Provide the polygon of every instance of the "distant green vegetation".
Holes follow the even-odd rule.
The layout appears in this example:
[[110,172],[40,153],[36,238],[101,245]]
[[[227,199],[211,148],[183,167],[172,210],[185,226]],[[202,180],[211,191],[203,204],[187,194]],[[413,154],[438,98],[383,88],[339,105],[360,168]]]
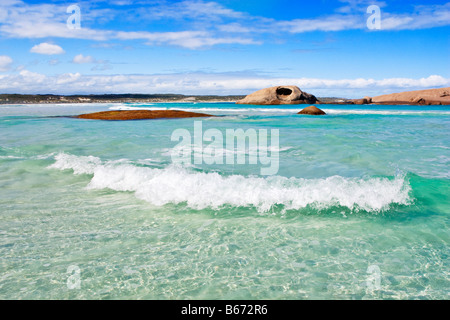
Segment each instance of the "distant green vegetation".
[[[243,98],[246,96],[240,95],[219,96],[215,95],[193,95],[171,94],[118,94],[88,95],[62,95],[40,94],[36,95],[20,94],[0,94],[0,104],[34,104],[57,103],[135,103],[174,102],[234,102]],[[344,98],[328,97],[321,98],[318,98],[320,102],[327,103],[348,101]]]
[[226,101],[232,102],[244,98],[244,96],[216,96],[212,95],[190,96],[178,94],[115,94],[93,95],[70,95],[66,96],[60,95],[52,95],[48,94],[42,95],[3,94],[0,94],[0,104],[22,104],[45,103],[85,103],[130,102],[185,102],[203,102]]

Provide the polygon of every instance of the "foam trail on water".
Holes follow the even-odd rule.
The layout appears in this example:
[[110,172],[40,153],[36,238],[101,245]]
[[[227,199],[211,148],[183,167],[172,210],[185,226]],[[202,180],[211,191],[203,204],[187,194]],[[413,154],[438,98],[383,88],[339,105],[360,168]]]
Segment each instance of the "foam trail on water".
[[260,212],[268,212],[276,205],[283,205],[285,210],[300,209],[309,206],[320,210],[336,206],[343,206],[355,211],[362,210],[376,212],[386,210],[393,204],[409,205],[412,200],[409,195],[411,188],[404,176],[398,176],[393,179],[383,178],[370,178],[364,179],[336,176],[320,179],[289,178],[276,176],[266,178],[256,177],[248,177],[240,175],[224,176],[217,173],[193,172],[181,167],[172,166],[162,169],[156,169],[120,162],[103,162],[98,158],[92,156],[86,157],[80,157],[62,153],[55,156],[56,162],[49,167],[62,170],[71,169],[77,174],[89,174],[93,176],[87,188],[94,189],[103,189],[107,188],[112,190],[134,192],[137,197],[159,207],[170,203],[175,204],[186,203],[188,207],[201,210],[206,208],[219,209],[224,206],[247,207],[254,207]]
[[450,111],[434,110],[424,110],[420,111],[408,110],[369,110],[347,109],[343,110],[333,109],[323,109],[327,114],[346,115],[354,115],[352,114],[359,115],[450,115]]
[[158,110],[178,110],[190,112],[233,112],[237,113],[248,112],[276,113],[292,113],[301,110],[301,109],[298,110],[294,108],[289,109],[277,108],[241,108],[243,107],[235,108],[232,107],[228,108],[219,107],[221,108],[209,107],[205,107],[199,108],[182,106],[160,107],[157,106],[153,107],[147,107],[119,106],[114,107],[110,107],[109,110],[149,110],[153,111]]
[[[108,108],[111,110],[178,110],[190,112],[226,112],[241,113],[245,112],[268,113],[286,113],[295,114],[306,106],[301,106],[290,108],[253,108],[235,107],[237,108],[209,107],[197,108],[182,106],[160,107],[156,106],[148,107],[144,106],[140,107],[134,106],[115,106]],[[438,110],[396,110],[377,110],[349,109],[323,109],[327,114],[334,115],[409,115],[450,115],[450,111]]]

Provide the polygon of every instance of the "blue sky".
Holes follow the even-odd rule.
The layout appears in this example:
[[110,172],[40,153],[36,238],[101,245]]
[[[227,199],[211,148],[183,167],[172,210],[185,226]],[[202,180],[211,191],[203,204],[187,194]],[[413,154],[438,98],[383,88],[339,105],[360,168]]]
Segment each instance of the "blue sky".
[[[230,0],[219,1],[197,0],[169,1],[162,0],[68,1],[34,1],[2,0],[0,4],[0,93],[52,93],[56,94],[97,93],[173,93],[196,94],[248,94],[255,90],[274,85],[297,85],[305,91],[321,96],[359,97],[393,92],[450,86],[450,1],[405,1],[331,0],[308,1]],[[80,7],[80,29],[73,29],[66,23],[73,13],[66,10],[71,4]],[[376,12],[367,10],[372,4],[380,9],[380,26],[374,29],[371,17]]]

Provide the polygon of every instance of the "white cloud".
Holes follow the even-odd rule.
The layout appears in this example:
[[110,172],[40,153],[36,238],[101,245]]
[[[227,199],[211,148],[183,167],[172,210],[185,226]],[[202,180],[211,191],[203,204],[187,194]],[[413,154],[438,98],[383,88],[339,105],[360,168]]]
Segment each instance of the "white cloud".
[[5,55],[1,55],[0,58],[0,72],[5,72],[9,70],[11,65],[13,61],[14,60],[10,57]]
[[66,73],[61,75],[56,78],[56,84],[59,85],[63,84],[72,83],[78,80],[81,76],[81,74],[79,73]]
[[204,31],[180,31],[178,32],[117,32],[116,37],[121,40],[146,40],[146,44],[151,45],[159,45],[166,44],[175,46],[179,46],[190,49],[195,49],[212,46],[220,44],[256,44],[260,43],[248,38],[236,37],[221,37],[212,35],[210,32]]
[[8,93],[46,93],[65,94],[82,93],[86,94],[99,93],[170,93],[193,94],[248,94],[261,88],[279,85],[298,85],[301,89],[318,96],[334,96],[352,98],[356,98],[368,95],[373,96],[388,93],[442,87],[450,87],[450,79],[435,74],[421,79],[405,78],[370,79],[365,78],[340,80],[313,78],[269,78],[256,75],[225,73],[156,74],[152,75],[82,75],[78,73],[67,73],[55,76],[48,76],[23,69],[19,74],[6,75],[0,79],[0,91]]
[[244,27],[242,24],[235,22],[233,23],[226,24],[220,25],[218,25],[218,29],[221,31],[229,33],[247,33],[252,31],[253,30],[248,27]]
[[91,56],[84,56],[83,54],[79,54],[74,57],[72,62],[76,64],[85,64],[94,63],[95,61],[95,59]]
[[[301,33],[315,31],[337,31],[361,29],[365,29],[368,16],[364,14],[369,4],[377,4],[381,7],[385,6],[384,2],[372,3],[367,1],[347,0],[340,0],[343,2],[348,2],[347,6],[342,7],[337,10],[338,14],[331,15],[313,19],[298,19],[287,21],[278,21],[273,24],[284,30],[293,33]],[[393,14],[388,12],[386,7],[381,10],[381,31],[400,30],[412,30],[425,29],[450,25],[450,2],[443,5],[428,5],[416,6],[412,13]]]
[[44,42],[34,46],[31,48],[30,52],[35,53],[47,55],[56,55],[63,54],[66,52],[59,46],[54,44],[46,43]]
[[57,59],[52,59],[48,61],[48,64],[52,66],[59,64],[61,62]]
[[[21,1],[14,1],[8,4],[2,0],[0,4],[0,16],[5,18],[0,20],[0,32],[8,37],[17,38],[48,38],[52,37],[82,39],[103,40],[107,39],[108,32],[101,30],[94,30],[87,28],[72,30],[68,28],[66,22],[68,15],[66,11],[68,5],[60,4],[28,4]],[[91,19],[91,17],[97,17],[103,15],[105,10],[92,10],[88,15],[85,10],[83,16],[83,21]],[[83,9],[88,9],[88,3],[83,3]]]
[[348,14],[357,12],[365,14],[367,9],[370,5],[376,5],[380,7],[381,8],[386,7],[387,3],[383,1],[369,0],[339,0],[339,2],[341,2],[345,4],[344,6],[340,7],[335,10],[337,12],[344,13]]
[[173,19],[177,20],[184,19],[189,19],[207,21],[219,21],[225,18],[234,18],[234,19],[247,17],[247,14],[227,8],[220,4],[213,1],[191,0],[185,0],[183,1],[156,1],[151,5],[143,6],[139,14],[147,19]]
[[443,5],[416,6],[413,14],[396,14],[382,13],[381,25],[383,30],[414,30],[445,26],[450,26],[450,2]]
[[90,69],[92,70],[90,71],[101,71],[112,70],[113,68],[111,64],[110,65],[110,61],[106,60],[97,60],[95,61],[96,65]]
[[91,68],[91,71],[102,71],[111,70],[112,68],[111,64],[109,60],[103,60],[99,59],[99,60],[96,59],[91,56],[85,56],[82,54],[78,54],[80,55],[77,55],[73,58],[72,63],[79,64],[94,64],[96,65]]
[[[222,44],[253,44],[257,43],[248,38],[219,35],[206,25],[200,30],[188,30],[161,32],[133,31],[123,31],[99,29],[92,29],[83,24],[81,29],[69,30],[66,24],[67,14],[64,6],[52,4],[40,4],[32,5],[18,2],[14,5],[0,4],[0,13],[8,12],[0,24],[0,33],[11,38],[68,38],[100,41],[117,40],[142,40],[149,45],[165,45],[178,46],[190,49],[197,49],[201,47]],[[151,7],[155,9],[148,13],[156,17],[160,16],[166,19],[177,19],[181,17],[192,19],[201,17],[214,21],[216,17],[238,18],[241,14],[218,4],[214,2],[193,1],[189,0],[175,4],[163,1],[155,1]],[[90,4],[86,3],[87,11],[83,11],[83,21],[87,19],[102,19],[109,20],[123,13],[118,10],[102,10],[88,9]],[[104,17],[105,13],[109,17]]]
[[21,70],[19,74],[24,80],[28,82],[40,84],[44,82],[45,81],[47,77],[45,75],[29,71],[30,70]]
[[300,33],[316,31],[339,31],[359,28],[363,25],[362,21],[361,16],[347,16],[338,15],[334,16],[325,17],[320,19],[298,19],[290,21],[286,21],[277,23],[280,28],[286,31],[293,33]]
[[102,41],[121,40],[141,40],[148,45],[157,46],[169,45],[192,49],[228,44],[252,45],[262,43],[256,39],[263,34],[277,34],[277,39],[282,39],[283,31],[292,34],[318,31],[329,32],[336,32],[345,30],[366,29],[367,9],[368,4],[377,4],[382,7],[382,30],[412,30],[430,28],[450,25],[450,2],[442,5],[425,5],[413,7],[413,12],[391,14],[384,2],[368,0],[340,0],[344,5],[336,9],[335,13],[315,18],[280,21],[273,19],[256,16],[233,10],[215,1],[187,0],[174,2],[165,0],[145,1],[138,2],[133,16],[126,16],[133,21],[138,21],[167,20],[182,28],[174,31],[152,32],[139,30],[140,23],[136,23],[134,30],[126,31],[89,28],[87,21],[98,27],[105,21],[111,21],[124,14],[119,5],[128,5],[132,1],[118,0],[107,9],[100,9],[94,4],[82,1],[83,12],[81,29],[69,30],[66,24],[67,15],[65,4],[26,4],[20,1],[4,0],[0,5],[0,34],[12,38],[60,38]]
[[126,6],[131,5],[133,4],[133,0],[117,0],[113,1],[110,1],[111,4],[121,6]]

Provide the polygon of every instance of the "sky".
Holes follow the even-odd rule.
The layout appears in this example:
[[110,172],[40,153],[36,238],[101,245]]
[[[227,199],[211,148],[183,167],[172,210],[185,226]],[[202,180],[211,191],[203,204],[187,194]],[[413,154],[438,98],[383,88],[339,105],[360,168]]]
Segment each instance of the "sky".
[[66,1],[34,1],[0,0],[0,93],[45,94],[178,93],[190,95],[244,95],[263,88],[278,85],[298,85],[302,90],[320,97],[340,97],[353,98],[405,91],[444,87],[450,87],[450,1],[391,0],[387,1],[357,0],[276,1],[262,0],[193,0],[171,1],[162,0]]

